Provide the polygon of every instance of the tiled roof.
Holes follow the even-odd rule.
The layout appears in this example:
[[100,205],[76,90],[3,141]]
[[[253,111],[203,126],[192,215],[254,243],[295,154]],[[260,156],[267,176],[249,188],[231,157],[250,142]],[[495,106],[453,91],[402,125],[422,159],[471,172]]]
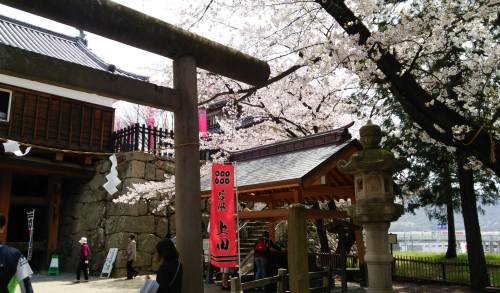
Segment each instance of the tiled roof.
[[85,38],[79,37],[72,37],[48,30],[0,15],[0,43],[62,60],[113,73],[140,80],[147,81],[148,77],[135,74],[122,70],[111,64],[105,62],[96,55],[87,47]]
[[[239,187],[269,183],[302,178],[326,161],[338,153],[350,144],[357,141],[350,139],[326,145],[322,145],[317,147],[302,149],[290,152],[285,152],[263,157],[256,158],[245,161],[240,161],[236,162],[236,175],[237,183]],[[210,181],[211,183],[211,175],[201,179],[201,191],[206,191],[211,190]]]

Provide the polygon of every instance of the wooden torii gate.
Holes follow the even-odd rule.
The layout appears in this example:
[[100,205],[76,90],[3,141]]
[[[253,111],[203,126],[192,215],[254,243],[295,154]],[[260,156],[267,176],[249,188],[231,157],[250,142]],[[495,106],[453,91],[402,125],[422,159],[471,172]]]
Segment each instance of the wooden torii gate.
[[72,26],[154,53],[173,59],[174,73],[174,89],[167,88],[93,69],[4,45],[0,45],[0,72],[29,79],[62,86],[163,109],[174,112],[176,160],[176,199],[175,203],[176,217],[177,245],[184,268],[183,293],[203,293],[202,270],[201,207],[199,201],[200,180],[199,167],[199,147],[197,109],[197,67],[252,85],[264,85],[269,78],[270,70],[267,63],[245,54],[126,7],[107,0],[0,0],[0,3]]

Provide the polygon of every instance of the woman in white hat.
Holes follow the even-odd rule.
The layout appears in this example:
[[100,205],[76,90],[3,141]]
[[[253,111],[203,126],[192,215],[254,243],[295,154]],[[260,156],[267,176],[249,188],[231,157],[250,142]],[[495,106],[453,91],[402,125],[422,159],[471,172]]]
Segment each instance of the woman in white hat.
[[76,282],[80,282],[80,275],[81,271],[83,271],[84,277],[85,282],[88,282],[89,261],[90,253],[90,248],[88,244],[87,243],[87,238],[85,237],[80,237],[82,238],[78,241],[80,244],[80,255],[79,262],[76,275]]

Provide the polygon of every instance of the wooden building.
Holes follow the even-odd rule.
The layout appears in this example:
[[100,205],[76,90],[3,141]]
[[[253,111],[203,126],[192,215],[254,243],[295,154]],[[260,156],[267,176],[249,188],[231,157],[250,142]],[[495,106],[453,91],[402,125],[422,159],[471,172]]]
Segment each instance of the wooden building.
[[[249,203],[266,203],[266,209],[247,212],[239,211],[239,219],[244,220],[263,221],[268,223],[270,235],[274,238],[275,224],[279,221],[288,218],[288,206],[295,203],[310,204],[320,201],[347,200],[355,203],[355,194],[353,176],[338,172],[337,165],[338,160],[346,160],[353,154],[361,149],[360,143],[351,137],[348,130],[352,123],[343,127],[322,133],[257,147],[230,154],[230,159],[235,165],[238,200]],[[311,219],[332,219],[341,225],[352,226],[345,211],[335,210],[306,209],[305,217]],[[211,192],[211,175],[201,179],[201,197],[209,200]],[[361,230],[357,229],[355,233],[360,262],[364,260],[364,247]]]
[[[94,174],[93,162],[107,157],[113,150],[114,109],[111,107],[116,100],[93,93],[75,90],[69,85],[63,83],[56,85],[32,80],[4,72],[0,72],[0,143],[10,140],[14,140],[25,146],[32,146],[31,151],[27,156],[19,157],[4,153],[0,146],[0,211],[8,217],[7,233],[1,236],[0,241],[19,248],[26,253],[28,238],[26,212],[35,208],[34,258],[31,264],[36,268],[46,268],[46,261],[50,254],[57,250],[60,208],[65,200],[70,200],[75,186],[90,179]],[[0,15],[0,46],[16,48],[49,57],[136,80],[147,81],[146,77],[129,73],[103,61],[90,50],[83,35],[72,37],[60,34]]]

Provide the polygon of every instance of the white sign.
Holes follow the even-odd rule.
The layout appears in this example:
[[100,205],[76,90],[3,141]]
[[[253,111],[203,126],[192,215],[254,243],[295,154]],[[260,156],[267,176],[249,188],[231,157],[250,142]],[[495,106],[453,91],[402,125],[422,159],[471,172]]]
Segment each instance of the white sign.
[[105,263],[104,263],[102,271],[100,277],[103,278],[108,278],[110,277],[113,266],[114,263],[118,252],[118,248],[110,248],[110,249],[108,252]]

